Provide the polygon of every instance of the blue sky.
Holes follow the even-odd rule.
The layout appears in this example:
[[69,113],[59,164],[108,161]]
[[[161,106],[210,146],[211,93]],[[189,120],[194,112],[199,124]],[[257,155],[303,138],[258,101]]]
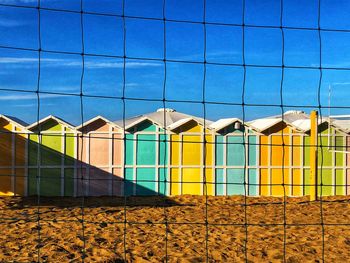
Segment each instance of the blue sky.
[[[41,53],[41,66],[40,91],[58,93],[79,94],[82,69],[82,60],[80,54],[82,50],[80,13],[41,10],[41,45],[44,50],[71,52],[76,54]],[[85,56],[85,71],[83,85],[83,95],[122,97],[123,85],[123,22],[121,17],[84,14],[84,41],[85,53],[107,56]],[[126,74],[125,97],[138,99],[162,99],[164,76],[164,26],[163,21],[134,18],[126,18],[126,56],[134,59],[126,59]],[[204,61],[204,26],[200,23],[168,22],[166,24],[166,58],[175,61],[186,61],[195,63],[167,62],[166,100],[202,101]],[[242,34],[242,27],[208,24],[206,28],[206,59],[209,63],[206,67],[205,101],[238,104],[242,102],[243,77]],[[245,27],[245,63],[251,65],[276,67],[246,67],[245,103],[261,105],[268,104],[280,105],[280,89],[282,54],[282,36],[280,28],[261,28]],[[36,121],[38,100],[35,93],[17,92],[11,90],[35,91],[37,87],[38,69],[38,52],[0,48],[0,112],[18,117],[30,123]],[[18,8],[0,5],[0,46],[7,46],[32,49],[39,49],[38,14],[36,8]],[[304,105],[318,105],[318,85],[320,74],[319,69],[306,69],[286,68],[284,72],[283,101],[284,105],[295,105],[299,108],[285,108],[284,110],[297,109],[311,111]],[[317,30],[306,30],[284,29],[284,62],[286,66],[318,67],[320,43]],[[336,32],[322,31],[322,67],[343,68],[350,67],[350,32]],[[283,27],[318,28],[318,0],[284,0]],[[328,106],[328,88],[332,88],[332,106],[349,106],[350,90],[350,71],[329,69],[324,69],[320,93],[322,106]],[[80,124],[80,97],[52,94],[40,94],[40,118],[53,114],[75,124]],[[280,1],[245,0],[245,25],[280,26]],[[336,29],[350,29],[350,1],[321,0],[321,28]],[[206,0],[206,22],[234,24],[242,24],[242,0],[229,1]],[[123,105],[121,99],[83,97],[84,120],[101,114],[113,121],[123,117]],[[165,17],[170,20],[203,21],[203,1],[166,0]],[[163,19],[163,0],[125,0],[125,15],[130,16]],[[122,14],[122,0],[83,0],[84,11],[95,13]],[[214,120],[225,117],[243,117],[242,105],[206,104],[206,117]],[[129,117],[163,107],[163,102],[126,100],[126,116]],[[281,107],[245,106],[245,120],[281,113]],[[80,1],[71,0],[41,0],[41,7],[80,11]],[[168,102],[165,106],[203,117],[203,107],[202,103],[178,102]],[[36,7],[37,1],[31,0],[0,0],[0,4]],[[346,114],[350,110],[332,109],[332,114]],[[328,114],[328,109],[324,109],[322,114]],[[161,61],[151,61],[152,57]]]

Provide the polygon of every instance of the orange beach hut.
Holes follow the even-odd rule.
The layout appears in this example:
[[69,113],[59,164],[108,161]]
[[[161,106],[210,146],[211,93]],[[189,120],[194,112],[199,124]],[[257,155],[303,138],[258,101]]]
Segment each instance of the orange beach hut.
[[305,131],[298,128],[294,121],[304,121],[310,119],[305,113],[298,111],[288,111],[282,116],[280,115],[254,120],[248,123],[253,129],[260,133],[259,138],[259,156],[260,188],[260,195],[267,196],[299,196],[303,195],[304,174],[303,166],[304,148],[303,146]]

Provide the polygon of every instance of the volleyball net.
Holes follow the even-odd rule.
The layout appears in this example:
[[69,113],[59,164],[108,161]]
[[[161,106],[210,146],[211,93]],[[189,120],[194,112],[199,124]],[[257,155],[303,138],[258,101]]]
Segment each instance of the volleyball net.
[[[88,261],[92,252],[87,250],[86,226],[95,220],[86,214],[91,208],[86,209],[92,196],[110,196],[122,210],[116,223],[121,226],[117,244],[122,260],[131,261],[127,242],[133,225],[159,225],[164,233],[163,261],[169,262],[176,256],[168,254],[173,225],[203,226],[203,254],[199,261],[211,262],[225,260],[222,256],[216,257],[211,248],[212,227],[226,227],[239,226],[243,229],[240,259],[247,262],[252,259],[249,229],[254,226],[282,227],[281,262],[288,260],[288,230],[297,226],[320,226],[321,247],[318,257],[325,261],[325,227],[323,205],[330,201],[324,196],[349,195],[349,120],[347,100],[347,73],[350,68],[340,50],[345,50],[350,31],[339,12],[348,10],[346,3],[332,4],[327,1],[286,1],[211,1],[107,1],[42,1],[2,0],[0,4],[0,44],[1,144],[1,193],[5,195],[34,196],[36,211],[37,262],[45,261],[41,252],[47,240],[43,238],[42,225],[50,221],[41,210],[50,197],[77,198],[80,209],[75,221],[81,225],[80,261]],[[174,222],[170,206],[172,195],[200,195],[204,212],[200,222]],[[303,197],[312,195],[315,189],[317,201],[309,205],[317,205],[320,213],[316,224],[288,222],[289,197]],[[242,216],[239,222],[213,223],[211,208],[213,196],[240,196],[237,206]],[[272,197],[271,205],[277,204],[281,217],[279,222],[251,223],[249,217],[252,197]],[[162,220],[128,221],[128,209],[138,203],[148,202],[150,195],[159,197],[154,205],[162,208]],[[309,112],[318,110],[316,138],[312,138],[312,122]],[[332,84],[332,101],[328,88]]]

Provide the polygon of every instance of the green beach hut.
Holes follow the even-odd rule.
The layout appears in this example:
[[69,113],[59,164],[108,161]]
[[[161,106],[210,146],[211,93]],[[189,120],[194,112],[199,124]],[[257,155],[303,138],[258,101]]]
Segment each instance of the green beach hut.
[[77,139],[77,131],[72,125],[57,117],[50,115],[34,123],[26,128],[32,132],[29,136],[28,157],[28,195],[59,196],[74,196],[75,192],[76,163],[77,151],[76,143]]

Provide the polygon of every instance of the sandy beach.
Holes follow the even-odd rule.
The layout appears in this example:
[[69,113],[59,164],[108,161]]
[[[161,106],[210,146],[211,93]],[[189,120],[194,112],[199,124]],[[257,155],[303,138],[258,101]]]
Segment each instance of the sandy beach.
[[290,262],[321,262],[323,258],[327,262],[345,262],[350,260],[350,197],[343,196],[323,198],[322,206],[320,201],[310,203],[307,198],[288,198],[285,204],[283,198],[262,197],[258,198],[245,198],[241,196],[221,197],[210,197],[185,195],[168,198],[156,197],[109,198],[84,198],[84,209],[81,208],[83,198],[40,198],[40,207],[36,197],[26,198],[8,197],[0,199],[0,232],[0,262],[37,262],[40,257],[40,262],[82,262],[82,257],[87,262],[165,262],[168,255],[168,262],[204,262],[208,256],[210,262],[244,262],[246,258],[251,262]]

